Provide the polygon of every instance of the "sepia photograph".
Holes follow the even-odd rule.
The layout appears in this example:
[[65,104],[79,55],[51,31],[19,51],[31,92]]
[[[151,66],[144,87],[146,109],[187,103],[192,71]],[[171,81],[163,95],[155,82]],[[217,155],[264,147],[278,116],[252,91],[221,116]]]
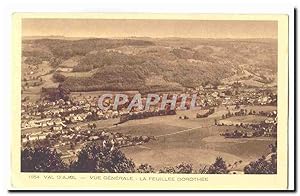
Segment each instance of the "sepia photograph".
[[254,174],[276,174],[277,166],[276,146],[277,128],[277,22],[267,21],[204,21],[148,20],[38,19],[23,19],[22,24],[22,97],[21,125],[22,135],[22,172],[123,172],[198,173],[221,174],[233,173]]
[[[80,180],[99,179],[91,174],[105,174],[100,180],[132,181],[143,181],[143,179],[125,177],[125,174],[138,174],[146,176],[148,181],[194,181],[208,182],[207,176],[226,176],[251,178],[256,175],[267,178],[280,177],[284,180],[286,168],[286,140],[287,128],[284,124],[287,113],[286,103],[286,81],[279,83],[280,79],[288,68],[286,62],[279,64],[279,60],[286,58],[287,54],[280,53],[280,36],[287,36],[279,33],[280,25],[276,17],[263,17],[258,20],[242,17],[199,17],[151,17],[102,17],[41,17],[32,15],[36,17],[23,17],[19,19],[18,43],[20,48],[16,54],[19,58],[19,74],[15,79],[19,85],[20,95],[16,105],[20,124],[15,125],[18,130],[16,141],[19,158],[14,163],[20,175],[28,175],[30,180],[38,180],[42,178],[39,174],[49,174],[51,179],[56,174],[63,174],[57,179],[71,180],[81,174]],[[278,148],[282,153],[278,159]],[[277,123],[281,121],[281,130]],[[179,178],[177,174],[185,176]],[[274,181],[274,185],[280,182]]]

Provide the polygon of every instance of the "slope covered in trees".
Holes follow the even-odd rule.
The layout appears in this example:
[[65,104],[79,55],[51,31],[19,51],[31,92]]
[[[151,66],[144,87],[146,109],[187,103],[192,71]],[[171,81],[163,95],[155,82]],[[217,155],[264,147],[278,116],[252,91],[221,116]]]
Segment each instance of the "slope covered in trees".
[[[74,72],[91,72],[91,76],[80,77],[68,76],[61,84],[72,91],[111,90],[135,90],[148,91],[149,89],[160,90],[174,90],[186,87],[195,87],[207,83],[214,83],[234,75],[238,73],[242,70],[246,70],[250,73],[255,74],[263,80],[264,75],[276,74],[277,64],[277,44],[276,40],[235,40],[227,39],[223,40],[213,39],[162,39],[146,38],[124,39],[95,39],[70,40],[50,39],[23,40],[23,52],[24,62],[28,64],[37,65],[44,61],[48,61],[50,65],[56,68],[60,66],[69,59],[73,58],[77,60],[72,67]],[[153,85],[146,82],[155,75],[161,78],[161,83]]]
[[[21,152],[21,171],[24,172],[89,172],[112,173],[172,173],[189,174],[193,173],[208,174],[228,174],[235,169],[236,166],[242,162],[238,161],[232,164],[228,163],[220,157],[216,158],[215,162],[208,166],[195,170],[192,164],[186,163],[181,163],[174,166],[167,166],[158,170],[147,163],[136,166],[132,160],[126,157],[122,151],[118,148],[104,147],[101,145],[94,143],[89,143],[77,154],[77,159],[67,164],[61,160],[61,154],[51,148],[38,145],[34,147],[25,147]],[[275,145],[272,145],[272,153],[270,154],[270,158],[263,157],[246,165],[244,169],[245,174],[277,174],[277,150]]]

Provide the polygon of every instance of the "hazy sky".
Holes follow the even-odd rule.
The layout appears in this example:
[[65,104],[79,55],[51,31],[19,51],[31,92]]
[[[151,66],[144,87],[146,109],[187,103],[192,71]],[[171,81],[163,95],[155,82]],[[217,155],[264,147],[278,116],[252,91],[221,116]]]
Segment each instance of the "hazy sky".
[[53,35],[57,36],[76,37],[129,37],[133,36],[142,37],[165,37],[216,38],[277,38],[277,21],[215,21],[193,20],[146,20],[142,19],[134,20],[128,20],[116,19],[112,20],[108,19],[23,19],[22,24],[22,30],[23,36],[49,36]]

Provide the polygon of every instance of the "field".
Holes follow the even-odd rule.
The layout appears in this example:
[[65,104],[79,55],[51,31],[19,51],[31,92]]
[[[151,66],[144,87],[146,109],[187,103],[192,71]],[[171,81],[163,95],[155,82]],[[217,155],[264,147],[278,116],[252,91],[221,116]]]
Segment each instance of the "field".
[[[109,129],[111,130],[134,135],[142,135],[155,136],[156,140],[152,140],[148,143],[132,147],[122,148],[122,151],[129,157],[133,159],[136,164],[148,163],[158,169],[167,166],[173,166],[182,162],[187,162],[192,163],[195,168],[199,168],[204,165],[211,164],[217,156],[222,156],[229,164],[241,160],[243,161],[236,170],[242,170],[243,166],[251,161],[269,153],[268,145],[274,143],[274,139],[270,138],[227,139],[219,136],[220,133],[226,130],[235,130],[236,126],[214,126],[214,117],[210,117],[206,119],[197,119],[192,115],[198,111],[185,111],[173,116],[166,116],[156,117],[140,120],[133,120]],[[190,119],[185,120],[177,119],[184,114],[189,115]],[[259,108],[264,111],[264,106]]]
[[239,125],[240,123],[247,124],[257,124],[264,121],[267,117],[263,116],[249,115],[247,116],[238,116],[232,117],[222,120],[219,121],[219,122],[224,124],[225,125]]
[[[114,124],[120,119],[113,119],[94,121],[98,129],[105,129],[111,132],[119,132],[136,136],[146,135],[147,136],[154,136],[156,140],[151,140],[146,144],[122,148],[121,150],[138,165],[144,163],[149,163],[155,168],[159,169],[165,166],[173,166],[182,162],[192,163],[193,167],[197,169],[209,164],[213,163],[216,157],[220,156],[224,158],[228,164],[243,160],[236,170],[242,170],[245,165],[251,161],[256,159],[263,155],[267,155],[269,151],[268,145],[274,143],[274,139],[265,137],[241,139],[226,139],[219,134],[227,130],[236,130],[236,126],[214,126],[214,119],[220,119],[220,116],[227,111],[223,108],[218,108],[215,113],[207,118],[200,119],[196,117],[196,113],[201,112],[199,109],[195,110],[178,111],[176,115],[153,117],[145,119],[133,120],[115,126]],[[265,106],[257,108],[262,111],[274,110],[275,107]],[[23,130],[22,133],[41,131],[41,128]],[[78,123],[75,125],[86,129],[88,123]],[[188,116],[190,119],[178,119],[184,115]],[[249,117],[252,119],[257,119],[252,116]],[[242,118],[237,118],[244,122]]]

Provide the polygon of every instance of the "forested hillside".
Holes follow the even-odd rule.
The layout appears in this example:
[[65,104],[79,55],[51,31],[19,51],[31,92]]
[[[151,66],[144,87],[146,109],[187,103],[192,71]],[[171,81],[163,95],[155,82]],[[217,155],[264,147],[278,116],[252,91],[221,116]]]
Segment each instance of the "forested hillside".
[[95,39],[83,39],[79,40],[57,39],[23,39],[23,64],[38,66],[46,61],[54,71],[66,67],[71,69],[67,71],[72,73],[61,73],[66,75],[66,79],[61,84],[72,91],[115,90],[131,90],[150,91],[179,90],[185,87],[196,87],[207,83],[218,84],[223,79],[232,77],[246,70],[248,75],[255,75],[258,82],[270,82],[275,79],[275,75],[277,70],[277,44],[276,40],[266,39],[245,40],[215,39],[193,39],[167,38],[163,39],[145,38],[117,39]]

